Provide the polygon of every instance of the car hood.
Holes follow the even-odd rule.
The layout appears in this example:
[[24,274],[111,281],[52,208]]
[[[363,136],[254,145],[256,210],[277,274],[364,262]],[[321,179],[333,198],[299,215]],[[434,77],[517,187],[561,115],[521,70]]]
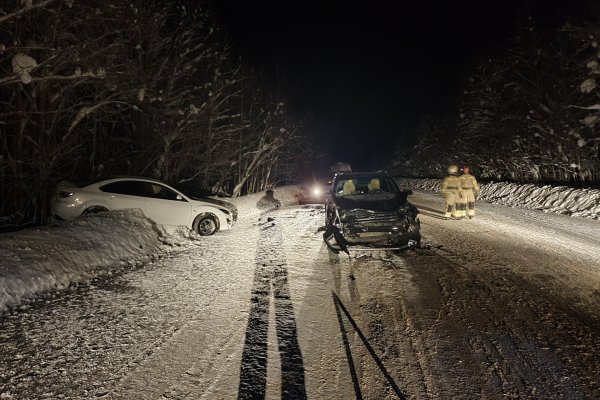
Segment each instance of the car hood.
[[209,205],[217,206],[217,208],[223,208],[230,211],[234,219],[237,220],[238,212],[237,207],[233,204],[224,200],[217,199],[209,197],[199,197],[195,196],[190,198],[199,204],[207,205],[205,204],[209,202]]
[[379,212],[384,212],[397,211],[400,207],[406,203],[407,197],[401,193],[377,193],[373,194],[369,194],[353,195],[335,198],[335,204],[339,207],[346,210],[357,209],[362,209]]

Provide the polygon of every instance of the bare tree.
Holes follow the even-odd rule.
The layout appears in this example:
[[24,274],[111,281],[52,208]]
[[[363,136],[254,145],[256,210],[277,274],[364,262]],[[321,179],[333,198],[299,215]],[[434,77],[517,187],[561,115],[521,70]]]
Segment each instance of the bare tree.
[[257,75],[244,70],[239,59],[233,57],[224,36],[216,26],[206,2],[152,0],[148,1],[89,0],[85,2],[75,0],[33,1],[6,11],[0,21],[0,227],[45,222],[48,218],[49,198],[56,184],[63,179],[78,182],[115,174],[149,175],[166,181],[235,195],[262,189],[273,183],[283,162],[290,166],[296,162],[289,149],[306,141],[297,122],[284,110],[285,97],[264,90]]
[[[2,152],[0,156],[0,178],[2,182],[2,208],[25,209],[24,215],[30,215],[32,222],[46,219],[47,202],[51,187],[84,158],[90,136],[86,131],[98,121],[115,124],[127,117],[122,112],[122,106],[127,104],[129,87],[118,85],[124,59],[122,55],[131,26],[129,22],[135,18],[133,9],[116,1],[112,4],[107,2],[89,3],[72,8],[65,6],[71,2],[39,2],[23,11],[17,10],[18,18],[7,18],[0,24],[2,43],[13,43],[11,47],[4,48],[1,54],[3,67],[0,71],[0,101],[2,105]],[[110,13],[104,14],[102,10],[110,7]],[[50,3],[54,8],[46,8]]]

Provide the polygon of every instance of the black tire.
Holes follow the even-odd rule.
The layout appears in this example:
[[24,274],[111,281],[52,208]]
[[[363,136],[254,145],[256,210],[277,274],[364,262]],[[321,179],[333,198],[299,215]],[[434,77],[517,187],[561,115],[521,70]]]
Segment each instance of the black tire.
[[83,215],[92,214],[102,212],[106,212],[109,210],[104,207],[100,206],[93,206],[88,208],[81,214]]
[[195,232],[202,236],[210,236],[216,233],[219,229],[219,224],[218,219],[214,216],[209,214],[205,214],[197,217],[194,222],[193,227]]

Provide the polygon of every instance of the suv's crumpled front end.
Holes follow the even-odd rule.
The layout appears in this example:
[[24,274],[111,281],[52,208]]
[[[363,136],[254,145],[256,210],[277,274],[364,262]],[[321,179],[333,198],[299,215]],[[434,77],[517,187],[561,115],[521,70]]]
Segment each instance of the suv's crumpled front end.
[[343,251],[349,254],[349,250],[353,249],[362,250],[375,250],[386,249],[397,250],[416,247],[420,245],[421,238],[420,231],[420,223],[417,217],[418,209],[408,201],[408,197],[412,192],[408,190],[401,191],[391,177],[384,173],[354,173],[337,175],[334,180],[332,192],[326,204],[326,222],[324,239],[329,249],[335,252]]
[[387,212],[380,212],[362,209],[353,209],[348,211],[343,210],[340,214],[340,220],[343,233],[349,244],[372,244],[386,246],[393,246],[407,244],[409,240],[420,241],[420,226],[419,221],[412,216],[410,212],[406,210],[402,210]]

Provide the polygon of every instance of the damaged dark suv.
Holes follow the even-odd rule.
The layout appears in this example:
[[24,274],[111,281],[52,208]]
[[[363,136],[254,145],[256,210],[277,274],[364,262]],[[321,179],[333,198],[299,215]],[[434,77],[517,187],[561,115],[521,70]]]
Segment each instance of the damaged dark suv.
[[326,203],[326,226],[324,236],[325,242],[330,249],[335,252],[343,251],[349,254],[349,246],[361,246],[362,250],[387,249],[398,250],[420,246],[420,223],[417,217],[418,211],[416,207],[408,202],[408,195],[413,193],[409,190],[400,190],[393,178],[385,172],[363,172],[361,173],[340,173],[335,176],[330,194]]

